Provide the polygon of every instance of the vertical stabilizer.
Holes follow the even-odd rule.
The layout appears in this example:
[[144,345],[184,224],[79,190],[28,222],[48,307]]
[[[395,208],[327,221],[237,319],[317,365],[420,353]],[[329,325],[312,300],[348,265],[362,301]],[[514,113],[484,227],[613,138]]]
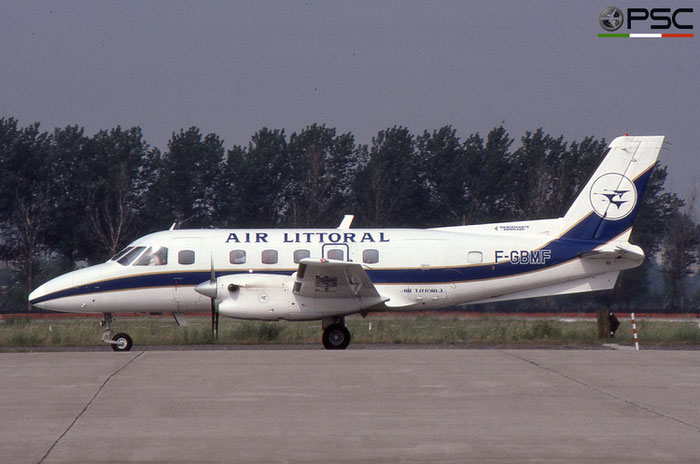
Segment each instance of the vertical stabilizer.
[[615,138],[610,144],[608,153],[563,218],[562,238],[605,242],[615,239],[627,239],[636,216],[652,170],[664,140],[664,136],[624,136]]

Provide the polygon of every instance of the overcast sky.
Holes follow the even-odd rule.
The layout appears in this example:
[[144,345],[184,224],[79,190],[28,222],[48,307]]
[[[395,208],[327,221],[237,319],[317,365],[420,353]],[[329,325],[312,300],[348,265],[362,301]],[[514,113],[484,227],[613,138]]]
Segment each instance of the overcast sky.
[[[661,153],[661,162],[669,166],[668,188],[686,198],[700,177],[700,39],[599,39],[598,15],[604,7],[693,7],[695,2],[662,2],[658,5],[642,2],[488,1],[480,2],[452,1],[253,1],[45,2],[0,0],[0,115],[18,118],[22,126],[38,121],[44,130],[71,124],[83,125],[90,136],[102,128],[141,126],[148,143],[164,150],[173,131],[194,125],[223,137],[226,147],[248,143],[252,134],[263,127],[286,129],[288,134],[316,122],[354,133],[359,142],[368,144],[379,129],[402,124],[416,133],[451,124],[463,138],[476,131],[484,134],[502,122],[514,138],[538,128],[571,141],[590,135],[609,140],[620,134],[666,135],[671,145]],[[682,19],[700,28],[700,7]],[[638,27],[630,32],[650,32],[648,27]]]

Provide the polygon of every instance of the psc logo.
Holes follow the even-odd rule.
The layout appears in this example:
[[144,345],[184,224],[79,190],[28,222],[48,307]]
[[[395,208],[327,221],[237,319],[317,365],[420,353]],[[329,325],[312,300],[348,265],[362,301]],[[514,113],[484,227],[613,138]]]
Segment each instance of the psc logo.
[[599,22],[602,28],[609,32],[614,32],[621,28],[624,23],[626,17],[626,29],[632,29],[633,23],[652,21],[652,23],[649,27],[653,30],[666,30],[672,27],[679,29],[693,29],[693,25],[687,23],[688,19],[687,15],[693,13],[693,8],[678,8],[674,10],[670,8],[627,8],[626,15],[620,8],[614,7],[606,7],[601,12],[599,16]]
[[619,29],[622,25],[624,21],[624,16],[622,10],[616,7],[605,7],[601,12],[599,16],[599,22],[602,28],[609,32],[613,32]]

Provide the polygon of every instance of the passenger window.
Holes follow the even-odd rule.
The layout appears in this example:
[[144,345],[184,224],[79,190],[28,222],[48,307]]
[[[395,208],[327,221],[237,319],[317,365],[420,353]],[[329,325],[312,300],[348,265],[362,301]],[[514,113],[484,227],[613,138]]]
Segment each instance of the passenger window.
[[475,264],[482,263],[483,261],[483,253],[479,251],[469,251],[467,257],[468,263]]
[[295,250],[293,255],[294,261],[294,263],[298,263],[303,259],[310,257],[310,251],[305,249],[301,249],[299,250]]
[[263,250],[262,253],[262,263],[265,264],[276,264],[278,261],[278,254],[277,250],[273,250],[269,249],[271,250]]
[[126,266],[130,265],[143,251],[146,248],[142,246],[134,248],[118,260],[119,264]]
[[378,250],[374,249],[368,249],[363,251],[363,263],[370,264],[378,263],[379,259],[379,254]]
[[195,252],[191,250],[181,250],[178,254],[178,263],[182,265],[189,265],[194,263],[195,261]]
[[155,248],[149,247],[146,251],[134,264],[136,266],[159,266],[167,264],[167,259],[168,249],[164,247]]
[[229,257],[231,265],[232,264],[245,264],[246,262],[246,251],[244,250],[232,250],[230,253]]
[[327,257],[328,259],[339,260],[344,260],[344,251],[341,249],[331,249],[327,251]]

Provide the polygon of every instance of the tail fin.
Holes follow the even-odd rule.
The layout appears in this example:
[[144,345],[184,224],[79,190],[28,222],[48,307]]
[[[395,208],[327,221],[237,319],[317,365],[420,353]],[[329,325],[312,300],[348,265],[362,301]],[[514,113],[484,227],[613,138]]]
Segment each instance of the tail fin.
[[625,136],[616,138],[609,144],[609,152],[563,218],[562,238],[605,242],[615,239],[628,239],[652,170],[664,140],[664,136]]

